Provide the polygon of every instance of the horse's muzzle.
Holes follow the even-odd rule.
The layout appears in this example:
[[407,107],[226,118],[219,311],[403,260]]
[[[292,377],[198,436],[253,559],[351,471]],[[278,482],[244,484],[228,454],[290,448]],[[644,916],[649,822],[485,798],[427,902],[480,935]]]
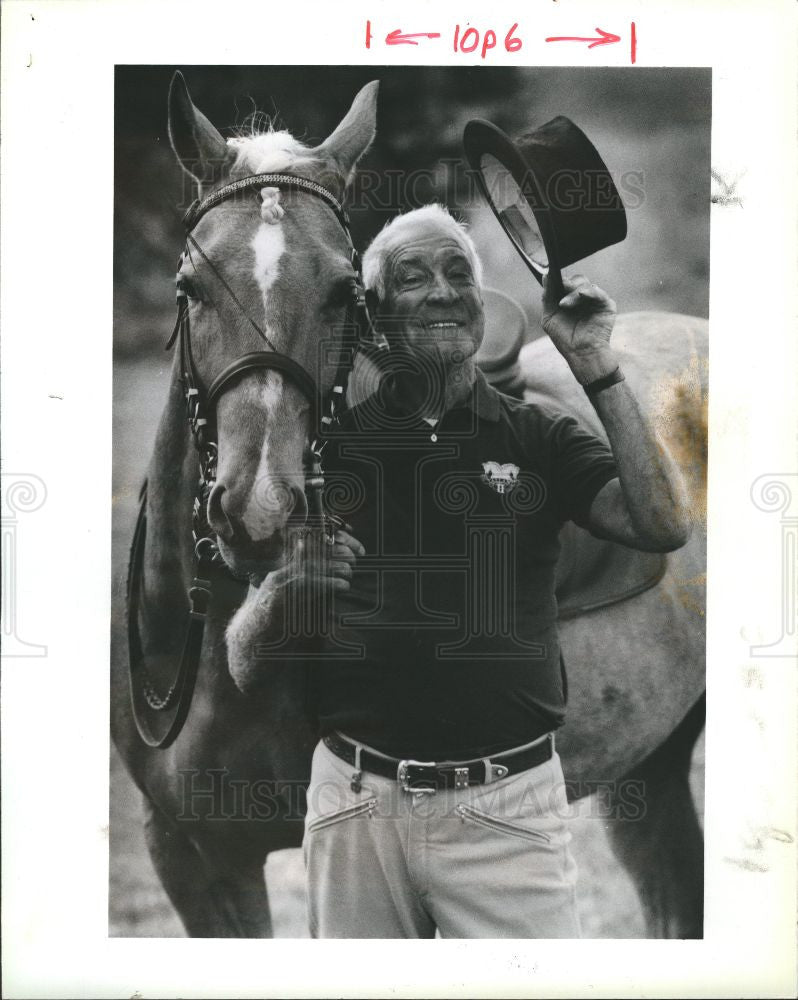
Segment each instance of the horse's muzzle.
[[222,482],[217,482],[211,491],[208,502],[208,522],[216,535],[221,555],[233,573],[239,576],[261,576],[281,565],[287,539],[293,529],[303,526],[307,518],[307,502],[303,491],[286,481],[280,484],[280,503],[267,505],[253,504],[250,499],[245,503],[236,503],[235,498]]

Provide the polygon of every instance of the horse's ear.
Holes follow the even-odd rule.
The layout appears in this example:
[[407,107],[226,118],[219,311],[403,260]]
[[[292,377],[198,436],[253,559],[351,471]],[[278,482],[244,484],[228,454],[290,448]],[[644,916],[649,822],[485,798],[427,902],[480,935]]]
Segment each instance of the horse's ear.
[[314,154],[327,161],[331,161],[347,185],[350,180],[357,162],[371,144],[376,134],[376,122],[378,81],[371,81],[362,88],[356,96],[349,111],[332,134],[318,147],[314,150]]
[[178,70],[172,78],[168,100],[168,133],[172,147],[181,166],[200,183],[210,183],[218,178],[229,156],[229,149],[223,137],[211,123],[193,104],[183,75]]

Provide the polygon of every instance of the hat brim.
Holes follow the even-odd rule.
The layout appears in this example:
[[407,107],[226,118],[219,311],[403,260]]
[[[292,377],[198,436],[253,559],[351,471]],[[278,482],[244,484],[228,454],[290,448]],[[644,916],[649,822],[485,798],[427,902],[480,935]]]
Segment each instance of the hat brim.
[[[550,213],[547,209],[543,190],[530,166],[526,163],[509,136],[492,123],[481,119],[473,119],[466,124],[463,136],[464,151],[468,162],[475,174],[479,187],[497,219],[524,262],[538,282],[542,284],[544,275],[548,275],[550,285],[562,289],[562,283],[556,235]],[[519,187],[535,217],[546,253],[548,266],[543,267],[532,259],[521,244],[515,232],[509,227],[492,198],[482,170],[481,157],[485,154],[490,154],[506,167]]]
[[498,373],[509,368],[516,362],[527,332],[527,317],[521,305],[512,297],[498,289],[483,286],[482,295],[485,324],[483,340],[474,357],[476,364],[486,373]]

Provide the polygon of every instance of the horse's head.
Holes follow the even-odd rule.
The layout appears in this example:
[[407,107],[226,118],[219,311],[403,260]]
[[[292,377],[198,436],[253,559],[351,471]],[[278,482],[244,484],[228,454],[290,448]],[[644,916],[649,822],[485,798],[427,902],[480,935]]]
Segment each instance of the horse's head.
[[[274,349],[298,362],[315,379],[322,397],[331,387],[337,366],[329,360],[337,353],[355,278],[347,236],[335,212],[321,199],[305,192],[267,187],[225,200],[202,216],[189,237],[178,281],[187,294],[191,349],[197,374],[206,391],[218,374],[242,355]],[[275,370],[260,368],[246,372],[227,383],[215,406],[218,449],[217,478],[208,501],[208,518],[227,564],[238,573],[261,574],[280,562],[290,527],[304,523],[307,514],[304,473],[311,425],[311,402],[295,380]],[[176,73],[169,94],[169,136],[180,165],[197,180],[201,199],[237,179],[261,173],[289,173],[321,184],[340,201],[358,160],[375,135],[377,83],[373,81],[359,92],[345,118],[325,142],[311,149],[280,130],[227,141],[192,103],[182,76]]]

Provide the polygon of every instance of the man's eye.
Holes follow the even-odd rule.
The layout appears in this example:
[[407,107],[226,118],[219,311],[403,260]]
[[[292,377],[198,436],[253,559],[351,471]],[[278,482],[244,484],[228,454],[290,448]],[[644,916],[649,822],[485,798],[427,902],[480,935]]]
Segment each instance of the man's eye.
[[421,272],[412,271],[410,272],[405,272],[401,278],[401,285],[409,287],[417,285],[423,282],[423,276]]
[[471,271],[464,267],[459,267],[451,270],[449,273],[449,279],[457,281],[467,281],[471,280]]

